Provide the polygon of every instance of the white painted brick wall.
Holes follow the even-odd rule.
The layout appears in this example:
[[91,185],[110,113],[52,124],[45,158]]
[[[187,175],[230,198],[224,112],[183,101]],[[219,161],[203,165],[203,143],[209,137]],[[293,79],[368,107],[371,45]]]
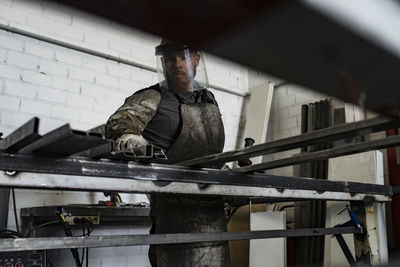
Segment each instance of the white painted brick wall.
[[20,72],[17,67],[14,66],[0,65],[0,77],[4,79],[7,79],[20,80],[21,76]]
[[41,43],[42,44],[29,43],[25,43],[25,53],[38,56],[43,59],[55,59],[55,55],[54,50],[55,49],[50,46],[47,46]]
[[20,99],[18,98],[2,95],[0,95],[0,101],[1,105],[0,108],[3,109],[7,110],[18,111],[19,109],[20,103]]
[[4,89],[4,94],[7,95],[17,96],[19,97],[31,99],[35,98],[35,97],[37,93],[37,87],[32,85],[30,85],[21,81],[5,80],[7,81],[4,81],[5,86]]
[[15,65],[23,68],[26,69],[36,70],[38,67],[39,62],[39,58],[35,56],[28,55],[20,52],[14,51],[9,51],[7,57],[6,63],[9,65]]
[[23,70],[21,73],[22,80],[25,82],[34,84],[39,85],[47,86],[51,87],[53,84],[53,82],[52,77],[45,74],[29,70]]
[[13,36],[7,35],[1,35],[0,38],[0,43],[2,48],[4,49],[8,49],[12,51],[23,51],[24,45],[24,44],[20,37],[19,39],[18,37],[14,38]]
[[67,66],[60,64],[57,62],[53,60],[41,59],[43,60],[40,60],[39,68],[39,72],[43,74],[52,75],[62,77],[67,77],[69,72]]
[[[72,128],[80,130],[87,130],[105,122],[116,109],[123,104],[124,99],[137,90],[158,82],[157,73],[115,62],[4,31],[0,31],[0,131],[6,135],[34,116],[40,116],[40,125],[39,132],[43,134],[69,122]],[[137,62],[155,68],[154,47],[161,41],[160,37],[152,36],[71,8],[66,8],[57,3],[23,0],[0,0],[0,24],[6,25],[76,45]],[[24,207],[32,206],[95,203],[106,198],[100,193],[30,190],[16,190],[17,198],[17,211]],[[147,246],[124,248],[119,247],[90,250],[90,265],[106,267],[118,265],[122,267],[129,266],[141,267],[150,266],[147,257]],[[205,55],[206,67],[211,76],[210,83],[241,93],[247,93],[247,72],[245,68],[210,55]],[[225,150],[231,150],[236,147],[243,102],[242,97],[212,89],[219,104],[223,117],[226,135]],[[93,234],[128,234],[147,233],[149,228],[137,227],[124,227],[96,230]],[[57,259],[55,266],[74,266],[69,250],[62,252],[53,252]],[[125,202],[132,203],[148,200],[144,195],[132,194],[121,194]],[[10,209],[9,220],[10,228],[15,229],[14,217]]]

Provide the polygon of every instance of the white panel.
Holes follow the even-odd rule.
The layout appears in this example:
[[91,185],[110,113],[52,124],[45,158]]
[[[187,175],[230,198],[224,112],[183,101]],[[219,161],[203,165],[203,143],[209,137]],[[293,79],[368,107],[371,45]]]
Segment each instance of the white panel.
[[[273,239],[266,239],[250,240],[249,267],[282,267],[286,266],[286,238],[275,238]],[[261,212],[251,213],[250,224],[250,230],[277,230],[286,229],[286,211],[280,212]]]
[[[246,123],[244,135],[245,138],[249,137],[254,139],[256,144],[264,143],[266,140],[267,128],[269,120],[270,113],[272,100],[274,84],[266,82],[250,89],[251,94],[246,117]],[[253,164],[261,163],[263,157],[258,157],[253,159],[252,160]]]

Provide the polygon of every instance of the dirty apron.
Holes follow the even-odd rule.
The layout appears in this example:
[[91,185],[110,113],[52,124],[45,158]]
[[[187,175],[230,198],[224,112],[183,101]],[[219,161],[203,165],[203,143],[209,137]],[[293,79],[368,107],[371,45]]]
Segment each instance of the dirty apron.
[[[221,197],[152,194],[151,199],[151,213],[153,217],[153,227],[151,232],[158,234],[173,233],[212,232],[227,232],[223,201]],[[192,104],[181,104],[180,108],[182,120],[182,128],[179,136],[167,154],[170,163],[221,152],[224,144],[224,130],[220,112],[216,105],[209,103],[196,103]],[[229,252],[228,241],[224,242],[208,242],[181,244],[172,244],[151,246],[150,253],[150,258],[153,267],[178,267],[182,266],[229,267]]]

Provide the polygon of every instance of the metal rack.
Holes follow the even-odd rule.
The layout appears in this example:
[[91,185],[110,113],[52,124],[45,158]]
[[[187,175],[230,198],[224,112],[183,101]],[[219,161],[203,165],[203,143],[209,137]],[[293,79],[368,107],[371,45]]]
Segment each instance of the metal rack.
[[[308,157],[302,157],[300,161],[298,157],[257,165],[255,169],[241,168],[231,171],[194,167],[189,166],[206,166],[210,164],[227,162],[305,146],[329,140],[337,140],[371,133],[400,126],[400,121],[381,118],[377,118],[355,123],[337,126],[273,142],[210,156],[181,163],[187,166],[180,166],[138,162],[128,158],[115,159],[111,153],[111,143],[100,134],[71,130],[68,124],[42,136],[37,133],[39,119],[33,118],[0,142],[1,149],[0,158],[0,187],[11,188],[36,188],[52,190],[95,191],[108,191],[138,193],[160,193],[222,196],[228,201],[234,199],[255,199],[266,202],[280,200],[318,199],[325,200],[356,201],[364,204],[369,213],[364,214],[368,235],[365,239],[376,237],[376,230],[369,226],[374,223],[368,218],[373,212],[373,202],[389,202],[393,194],[393,188],[389,186],[371,184],[322,180],[307,178],[277,176],[254,172],[267,169],[265,164],[272,164],[277,167],[315,160],[316,154],[310,153]],[[285,230],[214,233],[195,233],[159,235],[103,236],[52,238],[30,238],[0,239],[0,251],[19,251],[23,250],[136,245],[248,239],[340,234],[362,234],[358,227],[341,227],[339,228],[324,228]],[[385,138],[317,152],[321,158],[329,158],[364,151],[400,145],[399,135],[392,138]],[[97,151],[102,148],[101,158],[82,157],[82,151]],[[379,253],[370,242],[371,253],[379,257]]]

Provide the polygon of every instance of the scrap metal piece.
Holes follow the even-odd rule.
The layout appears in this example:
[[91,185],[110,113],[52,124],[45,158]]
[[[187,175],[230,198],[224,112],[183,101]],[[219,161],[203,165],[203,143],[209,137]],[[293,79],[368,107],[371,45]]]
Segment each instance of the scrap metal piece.
[[6,152],[13,153],[18,151],[28,145],[37,140],[41,137],[38,133],[39,122],[39,118],[35,117],[30,120],[15,130],[10,134],[0,141],[0,150],[5,150]]
[[127,158],[134,159],[159,159],[166,160],[168,159],[163,149],[153,145],[145,145],[143,146],[115,151],[112,151],[112,154],[117,156],[120,154]]
[[74,154],[76,156],[86,157],[95,158],[109,158],[113,149],[113,142],[110,140],[108,140],[108,142],[104,144],[90,148],[81,152]]
[[352,266],[356,266],[357,264],[354,258],[351,253],[351,252],[344,239],[342,235],[340,234],[335,234],[334,236],[336,237],[337,241],[339,244],[347,260],[351,267]]
[[107,144],[109,141],[100,137],[96,134],[88,136],[89,135],[85,132],[71,129],[69,124],[66,124],[46,134],[40,139],[22,149],[21,152],[31,152],[37,154],[45,155],[68,156],[85,150],[94,147],[104,144]]

